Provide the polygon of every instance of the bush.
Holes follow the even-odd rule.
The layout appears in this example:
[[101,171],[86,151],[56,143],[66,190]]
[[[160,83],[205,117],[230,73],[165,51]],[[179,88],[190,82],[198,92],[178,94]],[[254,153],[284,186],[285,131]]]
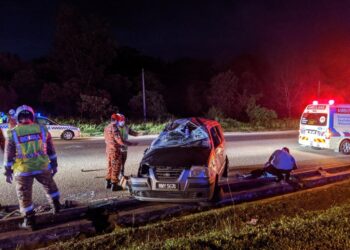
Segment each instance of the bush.
[[271,127],[271,124],[273,120],[277,119],[277,114],[274,110],[268,109],[259,105],[256,104],[256,99],[252,97],[250,99],[246,109],[246,112],[249,118],[250,122],[257,126],[263,126],[269,128]]
[[218,108],[214,106],[212,106],[208,111],[206,115],[207,118],[217,120],[223,120],[224,118],[224,113]]

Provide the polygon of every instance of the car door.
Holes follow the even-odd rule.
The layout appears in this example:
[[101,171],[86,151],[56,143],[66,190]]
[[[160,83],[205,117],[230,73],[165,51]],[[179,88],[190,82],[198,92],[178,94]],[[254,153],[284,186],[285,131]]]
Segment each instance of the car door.
[[36,118],[37,123],[39,123],[41,125],[45,125],[50,133],[52,137],[60,137],[61,135],[61,130],[58,125],[46,118],[42,117],[38,118]]

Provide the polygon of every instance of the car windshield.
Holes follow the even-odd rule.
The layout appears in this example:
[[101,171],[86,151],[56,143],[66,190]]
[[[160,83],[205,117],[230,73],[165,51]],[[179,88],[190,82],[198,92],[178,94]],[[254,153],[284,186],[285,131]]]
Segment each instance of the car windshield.
[[304,113],[301,118],[301,124],[306,125],[323,126],[327,125],[327,114],[325,113]]
[[152,142],[151,148],[174,147],[209,147],[209,138],[207,133],[202,127],[195,124],[188,120],[182,119],[184,120],[177,120],[167,125],[167,126],[157,139]]

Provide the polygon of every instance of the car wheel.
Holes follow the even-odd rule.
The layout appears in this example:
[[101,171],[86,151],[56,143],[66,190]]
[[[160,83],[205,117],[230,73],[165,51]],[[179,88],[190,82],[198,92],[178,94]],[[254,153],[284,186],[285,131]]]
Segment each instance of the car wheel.
[[73,132],[69,130],[65,130],[62,134],[61,137],[62,139],[67,140],[72,140],[74,136],[74,133]]
[[350,141],[348,140],[343,140],[340,145],[340,152],[346,155],[349,155],[350,153]]
[[229,167],[229,161],[227,156],[226,155],[224,170],[222,176],[222,177],[227,178],[228,177]]

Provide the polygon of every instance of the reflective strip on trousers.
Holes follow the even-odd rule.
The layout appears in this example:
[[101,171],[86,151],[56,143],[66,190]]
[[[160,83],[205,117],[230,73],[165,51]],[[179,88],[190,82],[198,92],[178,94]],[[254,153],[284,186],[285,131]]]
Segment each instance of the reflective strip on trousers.
[[34,209],[34,207],[32,203],[31,205],[25,208],[20,208],[20,212],[26,214],[29,212],[33,211]]
[[47,197],[52,198],[52,199],[60,196],[60,192],[58,190],[57,192],[49,194],[47,194]]

